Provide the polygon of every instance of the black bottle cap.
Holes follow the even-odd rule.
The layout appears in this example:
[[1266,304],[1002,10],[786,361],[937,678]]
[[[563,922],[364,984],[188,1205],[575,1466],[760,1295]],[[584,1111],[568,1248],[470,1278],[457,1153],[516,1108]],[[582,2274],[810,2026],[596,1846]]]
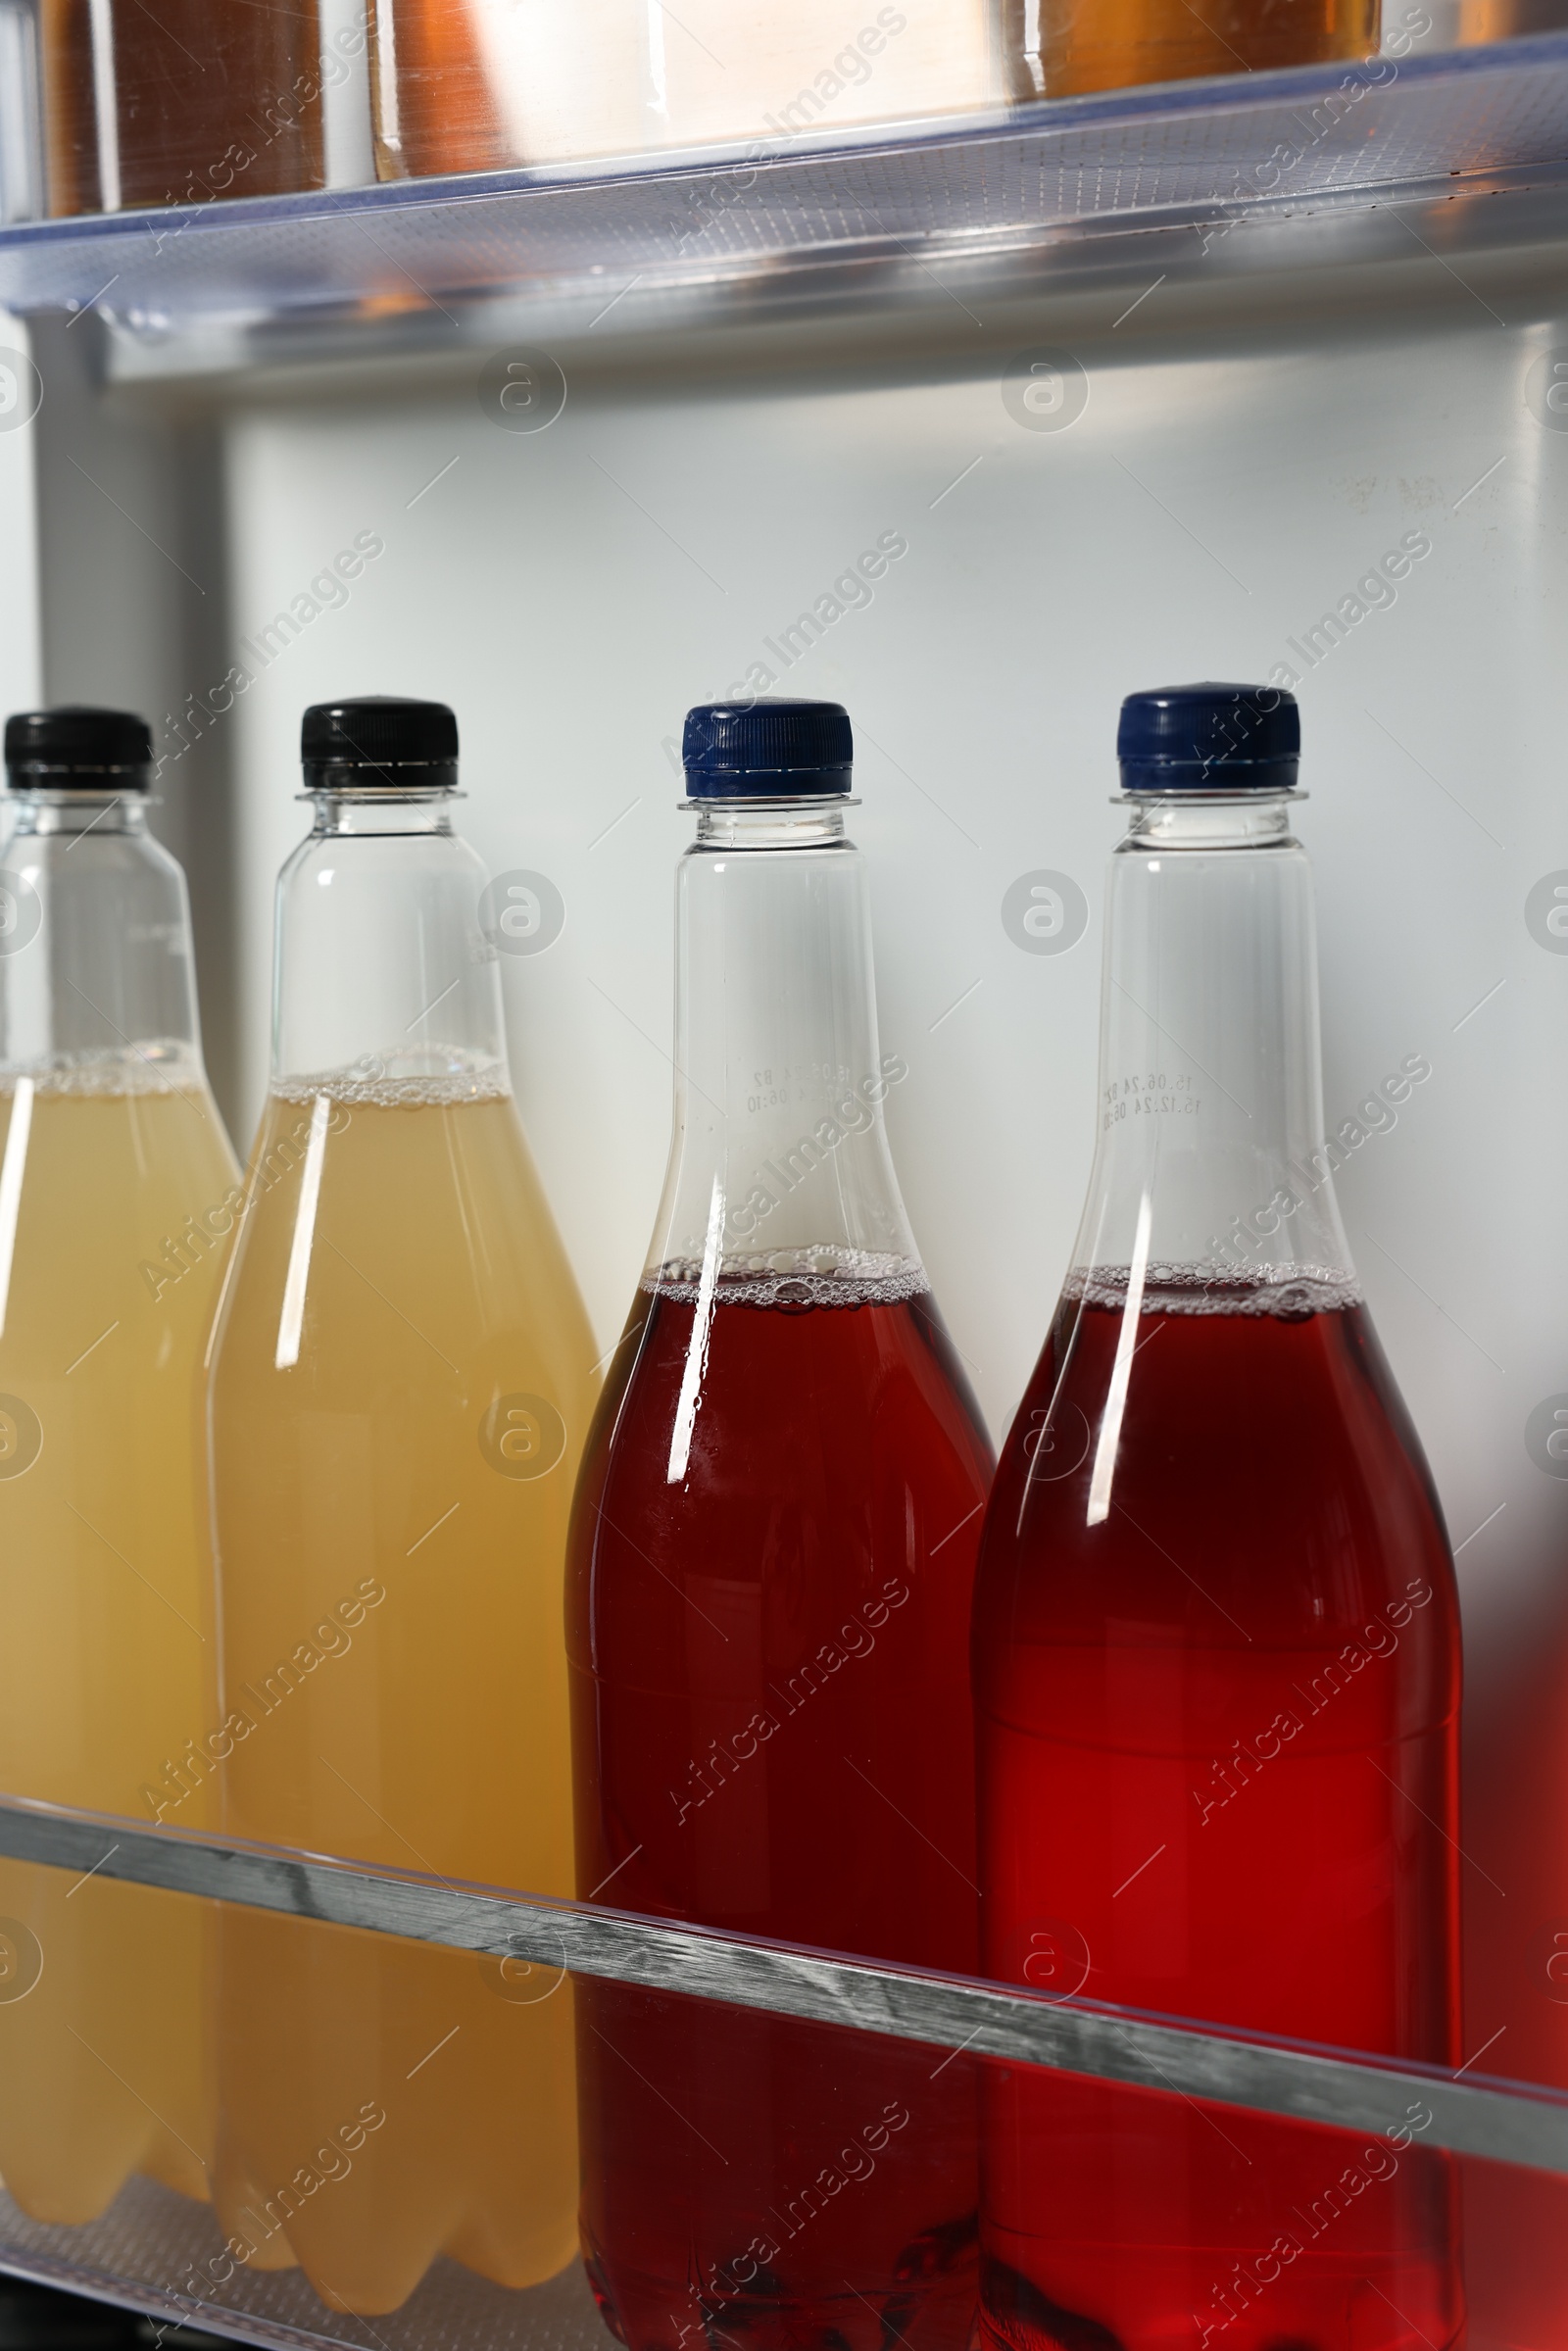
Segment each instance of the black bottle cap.
[[455,790],[458,778],[459,735],[455,712],[445,704],[391,697],[366,697],[308,707],[302,720],[301,753],[307,789],[424,792]]
[[854,753],[852,724],[844,707],[836,703],[777,698],[739,704],[716,703],[693,708],[686,716],[683,740],[683,763],[689,796],[695,800],[844,796],[851,791]]
[[1142,691],[1128,696],[1122,705],[1116,745],[1124,792],[1221,791],[1286,792],[1296,787],[1300,742],[1299,710],[1294,694],[1279,688],[1206,681],[1190,685]]
[[5,723],[4,756],[10,789],[23,791],[44,788],[146,792],[151,781],[152,746],[148,722],[133,713],[86,706],[62,706],[57,709],[12,714]]

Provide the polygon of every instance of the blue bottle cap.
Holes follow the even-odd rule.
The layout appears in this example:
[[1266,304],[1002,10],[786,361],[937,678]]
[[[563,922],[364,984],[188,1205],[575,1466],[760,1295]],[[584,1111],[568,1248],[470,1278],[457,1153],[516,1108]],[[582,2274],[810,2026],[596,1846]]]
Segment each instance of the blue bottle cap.
[[1296,787],[1300,744],[1299,710],[1294,694],[1279,688],[1206,681],[1190,685],[1149,690],[1127,696],[1122,705],[1116,744],[1124,792],[1221,791],[1287,792]]
[[686,715],[683,739],[683,763],[689,796],[695,800],[845,796],[851,791],[854,753],[852,723],[842,704],[778,698],[740,704],[718,703],[694,707]]

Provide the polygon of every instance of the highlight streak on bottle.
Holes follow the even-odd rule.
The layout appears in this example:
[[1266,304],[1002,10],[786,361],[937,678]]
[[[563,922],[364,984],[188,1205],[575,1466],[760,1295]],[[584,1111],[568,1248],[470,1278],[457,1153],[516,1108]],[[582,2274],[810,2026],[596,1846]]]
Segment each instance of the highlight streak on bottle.
[[[584,1900],[709,1929],[962,1974],[978,1959],[969,1626],[976,1539],[993,1461],[977,1409],[934,1306],[892,1166],[883,1102],[904,1062],[879,1051],[865,866],[845,830],[854,732],[841,705],[768,699],[688,712],[681,750],[697,836],[677,871],[673,1150],[638,1298],[588,1443],[572,1518],[567,1603],[579,1883]],[[967,2342],[976,2285],[978,2179],[974,2083],[967,2073],[786,2019],[583,1980],[577,1987],[583,2249],[588,2279],[611,2336],[635,2351],[931,2351]]]
[[0,1337],[4,1334],[33,1104],[34,1080],[23,1075],[15,1081],[12,1109],[3,1162],[0,1166]]
[[647,15],[649,78],[651,94],[651,111],[666,128],[668,122],[668,101],[664,39],[662,0],[649,0]]
[[329,1097],[322,1092],[316,1097],[282,1302],[274,1366],[278,1370],[296,1367],[299,1358],[303,1321],[328,1129],[332,1106]]
[[[344,1081],[273,1093],[252,1155],[252,1193],[210,1386],[214,1516],[221,1567],[222,1681],[260,1727],[224,1763],[220,1787],[229,1834],[564,1894],[571,1880],[561,1578],[571,1478],[594,1397],[591,1337],[509,1095],[460,1097],[447,1075],[380,1081],[380,1099]],[[570,1985],[530,2003],[491,1960],[237,1910],[220,1921],[221,2111],[213,2193],[223,2231],[249,2240],[270,2271],[296,2259],[330,2307],[371,2319],[402,2304],[442,2252],[510,2289],[557,2275],[574,2245],[577,2180]],[[319,1138],[322,1160],[297,1369],[275,1370],[280,1308],[304,1217],[298,1199]],[[564,1447],[547,1474],[522,1475],[502,1432],[512,1409],[553,1408]],[[354,2154],[352,2170],[293,2208],[277,2184],[337,2166],[333,2138],[369,2098],[391,2119]],[[302,1680],[285,1664],[310,1627],[318,1662]]]
[[120,142],[119,94],[117,84],[115,27],[110,0],[88,0],[89,36],[94,88],[96,93],[96,140],[101,208],[114,213],[122,209],[122,199]]
[[726,1200],[720,1178],[713,1179],[696,1308],[672,1431],[666,1484],[680,1484],[687,1475],[692,1436],[706,1369],[720,1261]]
[[1108,1516],[1111,1489],[1143,1302],[1152,1220],[1152,1194],[1146,1187],[1141,1198],[1125,1303],[1091,1483],[1086,1525],[1093,1527],[1104,1523]]

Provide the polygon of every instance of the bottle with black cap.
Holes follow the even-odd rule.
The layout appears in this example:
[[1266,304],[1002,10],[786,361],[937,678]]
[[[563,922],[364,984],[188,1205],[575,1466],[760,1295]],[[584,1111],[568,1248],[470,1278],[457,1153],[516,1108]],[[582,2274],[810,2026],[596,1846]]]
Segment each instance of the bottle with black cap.
[[[144,719],[114,710],[71,707],[12,715],[5,728],[6,830],[0,853],[0,1787],[30,1797],[147,1819],[148,1797],[210,1721],[202,1640],[205,1572],[198,1537],[191,1392],[235,1203],[236,1167],[203,1072],[185,877],[146,827],[152,746]],[[0,2170],[12,2194],[39,2220],[90,2221],[138,2170],[199,2195],[211,2143],[210,2087],[203,2052],[204,1925],[197,1906],[102,1879],[75,1889],[69,1874],[0,1861],[0,1909],[19,1956],[12,1981],[39,1969],[26,2000],[0,2005]],[[178,1816],[197,1830],[212,1822],[207,1799],[196,1793]]]
[[[528,1151],[508,1077],[497,950],[485,867],[453,828],[459,731],[445,705],[373,698],[307,710],[302,755],[315,822],[278,881],[271,1089],[248,1170],[246,1216],[213,1335],[209,1417],[226,1718],[220,1778],[225,1828],[251,1837],[550,1894],[571,1889],[570,1806],[561,1592],[571,1480],[594,1398],[597,1347]],[[222,1922],[220,2129],[215,2199],[223,2229],[259,2267],[298,2263],[333,2307],[372,2315],[397,2307],[442,2251],[510,2286],[554,2275],[573,2249],[576,2180],[570,1996],[509,1965],[237,1911]],[[337,2147],[344,2167],[327,2190],[275,2211],[278,2183],[319,2175]]]
[[[567,1614],[577,1766],[578,1883],[584,1897],[738,1932],[956,1971],[976,1966],[971,1720],[965,1658],[974,1550],[992,1460],[977,1411],[931,1297],[891,1164],[885,1103],[910,1068],[878,1039],[865,865],[846,831],[854,757],[850,719],[838,704],[766,701],[694,709],[685,722],[685,772],[697,829],[676,881],[675,1136],[643,1281],[591,1436],[574,1513]],[[974,2096],[961,2062],[932,2082],[930,2063],[886,2040],[846,2049],[833,2034],[737,2009],[669,2010],[620,1986],[580,1985],[585,2256],[603,2309],[629,2351],[694,2340],[855,2346],[961,2340],[974,2291]],[[802,2227],[787,2218],[801,2185],[843,2162],[846,2131],[871,2130],[858,2185]]]
[[[1296,701],[1275,689],[1205,683],[1129,696],[1118,736],[1126,828],[1109,869],[1095,1165],[1071,1272],[1004,1449],[984,1528],[974,1632],[985,1969],[1004,1982],[1451,2069],[1458,2057],[1456,1746],[1460,1634],[1451,1558],[1428,1469],[1369,1319],[1335,1199],[1335,1177],[1366,1128],[1323,1123],[1311,872],[1292,828],[1300,740]],[[1370,2350],[1454,2342],[1462,2321],[1444,2159],[1391,2133],[1323,2221],[1322,2191],[1365,2147],[1232,2108],[1215,2124],[1189,2101],[1014,2073],[990,2078],[985,2097],[982,2340],[996,2351],[1075,2343],[1109,2351],[1190,2340]],[[1382,1083],[1385,1104],[1406,1102],[1431,1065],[1409,1054]]]

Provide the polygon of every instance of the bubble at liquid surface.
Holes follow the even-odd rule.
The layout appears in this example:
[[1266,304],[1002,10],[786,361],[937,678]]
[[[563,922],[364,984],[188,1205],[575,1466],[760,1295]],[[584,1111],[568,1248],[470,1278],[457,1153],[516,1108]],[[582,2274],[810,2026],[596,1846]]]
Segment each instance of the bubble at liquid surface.
[[[1216,1261],[1178,1263],[1154,1261],[1146,1267],[1141,1301],[1141,1313],[1191,1316],[1237,1316],[1300,1322],[1316,1314],[1343,1311],[1364,1303],[1360,1283],[1347,1270],[1309,1264],[1248,1271]],[[1130,1266],[1075,1267],[1063,1287],[1063,1301],[1124,1311],[1131,1282]]]
[[183,1041],[155,1039],[105,1052],[50,1053],[32,1064],[0,1071],[0,1098],[14,1096],[20,1081],[26,1079],[39,1097],[111,1098],[200,1093],[206,1088],[201,1061],[191,1047]]
[[[720,1260],[711,1290],[715,1303],[762,1308],[854,1308],[865,1305],[896,1305],[928,1292],[929,1285],[920,1261],[893,1253],[854,1249],[836,1244],[751,1255],[725,1254]],[[649,1294],[680,1303],[696,1304],[704,1291],[704,1264],[697,1258],[668,1259],[644,1276],[642,1287]]]
[[321,1097],[352,1106],[397,1108],[455,1105],[508,1099],[513,1089],[504,1063],[492,1062],[432,1071],[390,1070],[377,1058],[343,1069],[290,1077],[273,1082],[273,1099],[308,1105]]

